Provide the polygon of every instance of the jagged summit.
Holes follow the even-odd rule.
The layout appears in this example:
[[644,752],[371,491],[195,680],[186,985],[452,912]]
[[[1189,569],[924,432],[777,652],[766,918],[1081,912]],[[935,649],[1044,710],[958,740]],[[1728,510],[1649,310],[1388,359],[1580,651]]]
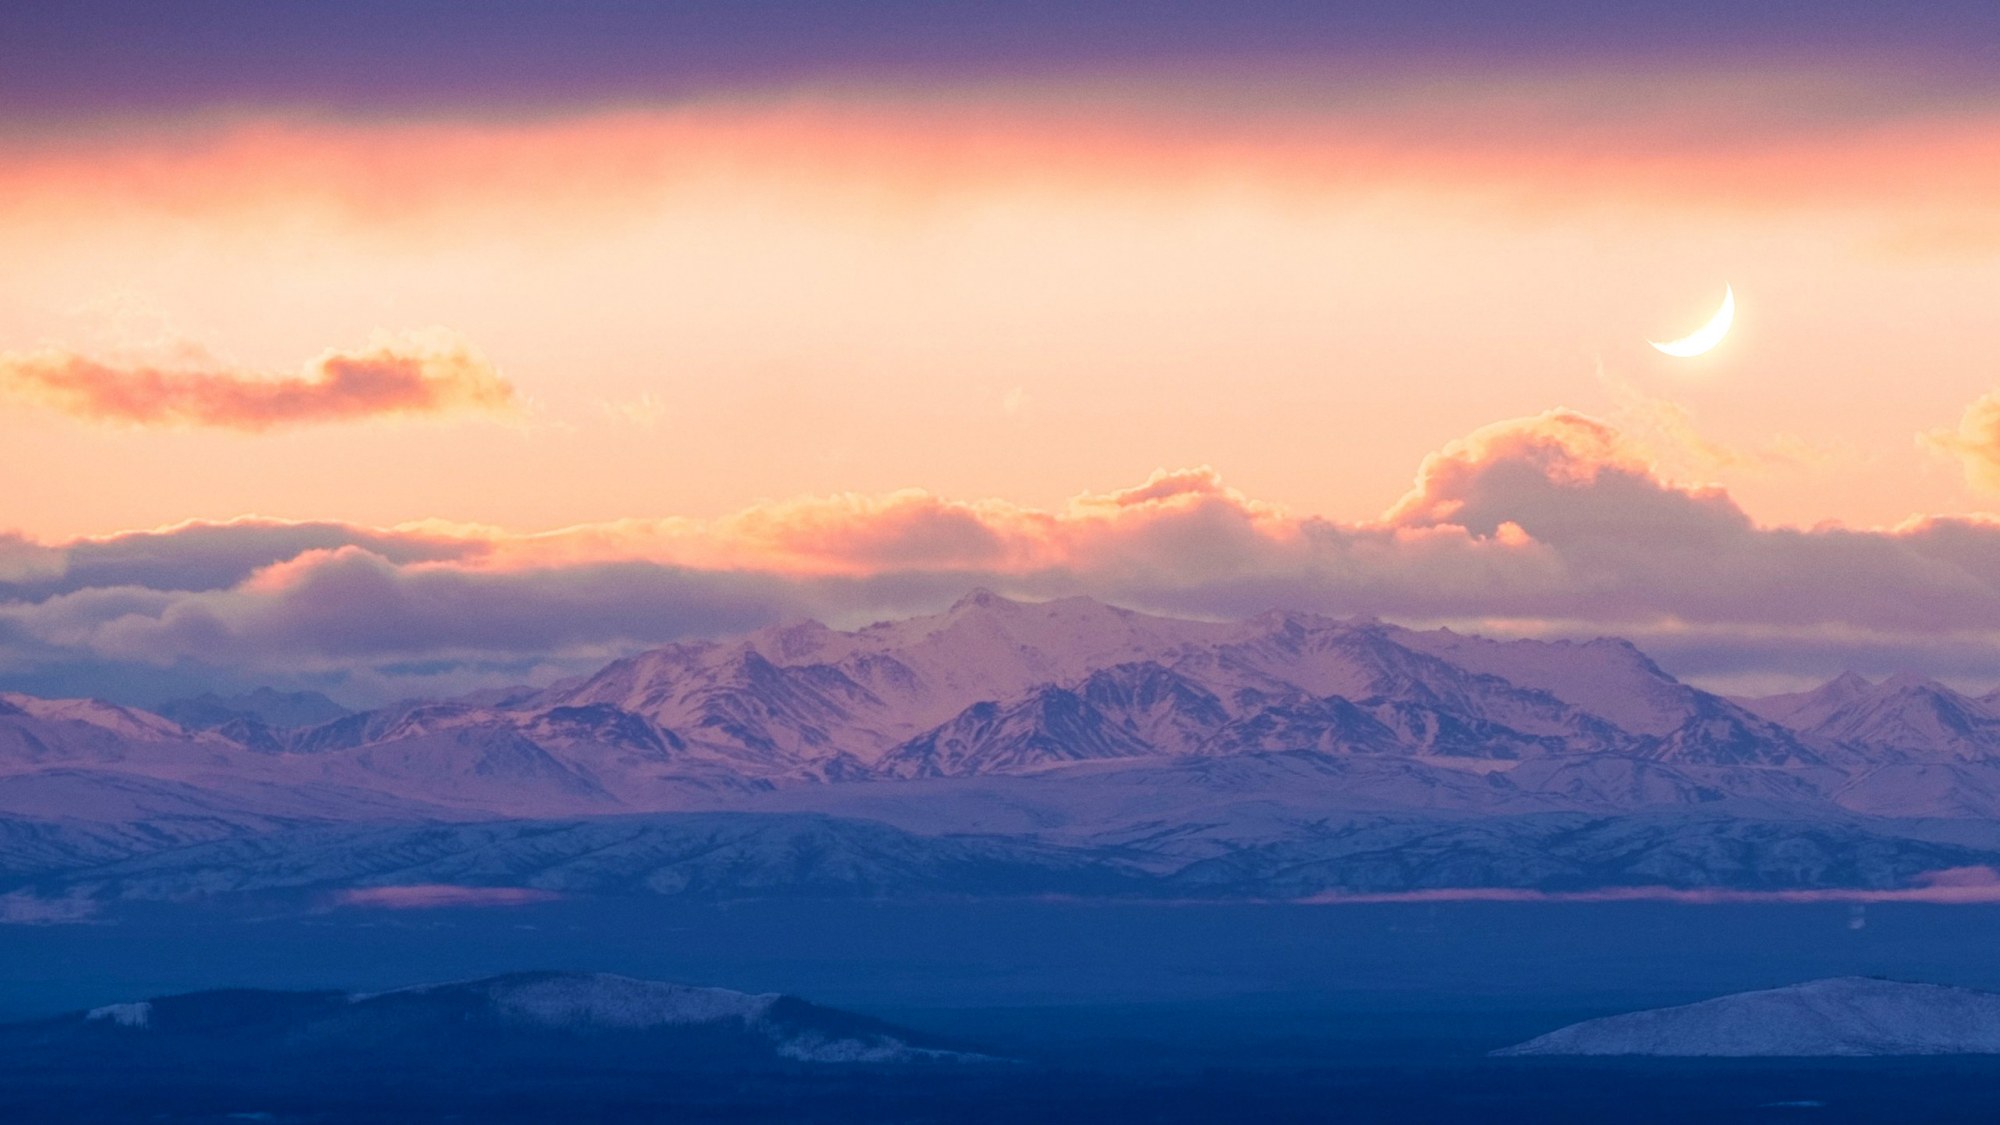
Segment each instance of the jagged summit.
[[993,610],[1012,611],[1022,608],[1025,603],[1006,598],[985,587],[975,587],[956,601],[947,611],[947,615],[957,615],[978,611],[989,611]]
[[1806,691],[1742,700],[1745,706],[1771,719],[1802,729],[1809,729],[1839,709],[1874,692],[1877,684],[1848,669],[1819,687]]
[[1988,700],[1970,697],[1919,673],[1904,671],[1875,683],[1849,671],[1812,691],[1746,701],[1744,705],[1799,732],[1833,743],[1881,751],[1962,760],[1984,760],[2000,757],[2000,707]]

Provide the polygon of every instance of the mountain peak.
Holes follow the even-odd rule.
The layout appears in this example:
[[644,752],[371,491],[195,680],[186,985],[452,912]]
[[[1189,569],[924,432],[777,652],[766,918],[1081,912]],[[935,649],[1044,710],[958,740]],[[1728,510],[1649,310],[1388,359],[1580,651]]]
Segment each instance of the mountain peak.
[[1935,680],[1913,671],[1901,671],[1889,677],[1877,685],[1877,689],[1884,694],[1921,691],[1945,694],[1957,694],[1949,688]]
[[1258,614],[1246,620],[1245,624],[1254,626],[1275,627],[1294,625],[1313,627],[1361,627],[1380,626],[1386,624],[1380,617],[1370,614],[1357,614],[1342,618],[1305,610],[1274,608]]
[[980,611],[1008,611],[1021,609],[1027,604],[1004,597],[985,587],[975,587],[952,604],[947,612],[953,616]]
[[300,728],[320,725],[345,717],[353,712],[323,694],[311,691],[281,692],[266,685],[244,693],[225,697],[212,692],[191,697],[168,700],[152,708],[152,712],[170,719],[191,730],[212,729],[237,721],[247,720],[282,728]]
[[1796,728],[1842,743],[1893,748],[1900,751],[1939,753],[1964,760],[1990,760],[2000,756],[2000,713],[1988,704],[1971,699],[1934,680],[1913,672],[1902,672],[1872,687],[1841,694],[1838,682],[1825,686],[1781,720]]
[[1797,730],[1813,728],[1855,701],[1875,696],[1879,686],[1850,669],[1817,687],[1803,691],[1738,700],[1748,710]]
[[769,627],[754,634],[742,646],[748,650],[755,650],[774,662],[782,664],[807,662],[820,656],[840,636],[833,629],[816,620],[801,618]]

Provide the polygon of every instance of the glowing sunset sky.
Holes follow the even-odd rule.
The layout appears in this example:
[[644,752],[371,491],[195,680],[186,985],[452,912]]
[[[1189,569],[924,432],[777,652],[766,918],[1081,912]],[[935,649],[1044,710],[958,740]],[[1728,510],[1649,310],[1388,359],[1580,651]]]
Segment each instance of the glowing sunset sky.
[[[0,16],[0,474],[0,686],[137,697],[206,682],[308,682],[360,697],[548,675],[635,646],[812,614],[844,622],[937,608],[978,582],[1032,597],[1085,592],[1144,609],[1220,614],[1291,608],[1525,631],[1630,634],[1680,672],[1741,686],[1911,665],[1976,683],[2000,679],[2000,370],[2000,85],[1987,77],[2000,26],[1989,4],[1629,5],[1551,4],[1243,4],[1227,12],[931,5],[487,6],[476,23],[441,5],[120,5]],[[1647,347],[1700,326],[1731,284],[1736,328],[1706,357],[1673,360]]]

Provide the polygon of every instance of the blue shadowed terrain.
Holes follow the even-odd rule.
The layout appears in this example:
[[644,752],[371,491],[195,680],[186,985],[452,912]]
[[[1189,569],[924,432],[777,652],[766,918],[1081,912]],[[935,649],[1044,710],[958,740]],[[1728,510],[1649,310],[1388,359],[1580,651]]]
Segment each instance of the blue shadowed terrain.
[[253,1083],[218,1059],[214,1071],[77,1083],[47,1068],[9,1081],[0,1108],[61,1119],[141,1105],[196,1121],[224,1106],[306,1115],[336,1107],[337,1120],[442,1120],[470,1109],[486,1120],[533,1120],[567,1098],[610,1120],[643,1120],[669,1106],[696,1119],[924,1120],[955,1106],[954,1119],[1216,1120],[1232,1105],[1273,1120],[1314,1120],[1335,1097],[1361,1120],[1593,1120],[1593,1114],[1657,1121],[1698,1114],[1723,1120],[1872,1119],[1899,1088],[1932,1118],[1973,1120],[2000,1109],[2000,1064],[1971,1059],[1827,1062],[1490,1060],[1486,1052],[1584,1018],[1823,976],[1862,973],[2000,987],[1990,944],[2000,907],[1675,906],[1651,904],[1238,905],[1194,906],[1026,901],[681,903],[635,899],[561,902],[502,909],[334,910],[314,915],[158,904],[123,907],[95,925],[0,926],[0,1015],[15,1019],[212,987],[375,989],[538,968],[597,970],[760,992],[783,992],[1019,1060],[1020,1070],[882,1075],[810,1071],[758,1078],[571,1071],[539,1077],[516,1066],[453,1095],[416,1073],[337,1084],[272,1068]]

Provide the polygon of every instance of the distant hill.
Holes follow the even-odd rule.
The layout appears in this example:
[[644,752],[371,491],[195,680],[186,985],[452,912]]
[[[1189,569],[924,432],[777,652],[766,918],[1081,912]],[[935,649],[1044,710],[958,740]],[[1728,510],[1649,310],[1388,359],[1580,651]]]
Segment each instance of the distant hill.
[[249,692],[224,697],[213,693],[165,701],[151,710],[191,730],[215,729],[238,721],[250,721],[271,727],[288,728],[314,726],[334,721],[352,712],[319,692],[280,692],[268,687],[260,687]]
[[348,1066],[371,1059],[391,1071],[448,1070],[502,1062],[533,1067],[575,1066],[665,1072],[820,1067],[948,1066],[1000,1062],[906,1029],[787,996],[682,985],[597,973],[539,972],[370,993],[227,990],[201,992],[114,1004],[63,1016],[0,1026],[0,1046],[17,1066],[33,1058],[72,1068],[95,1062],[120,1067],[175,1063],[224,1069],[338,1060]]
[[2000,1054],[2000,994],[1961,988],[1854,977],[1843,977],[1725,996],[1684,1006],[1649,1010],[1585,1021],[1494,1053],[1501,1056],[1554,1056],[1781,1057]]

